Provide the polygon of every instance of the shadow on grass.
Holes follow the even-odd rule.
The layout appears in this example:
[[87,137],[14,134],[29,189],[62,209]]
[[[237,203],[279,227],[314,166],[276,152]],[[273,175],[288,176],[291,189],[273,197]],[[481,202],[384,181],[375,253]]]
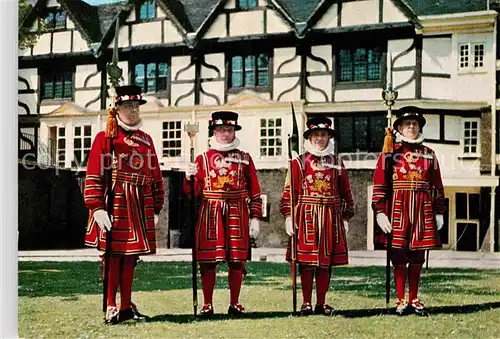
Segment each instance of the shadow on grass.
[[192,314],[171,314],[157,315],[150,318],[149,322],[161,322],[186,323],[190,323],[204,321],[221,321],[228,320],[251,319],[264,319],[279,318],[283,318],[292,317],[291,312],[286,312],[276,311],[274,312],[249,312],[242,316],[238,317],[230,316],[226,314],[215,314],[210,317],[203,317],[199,315],[195,316]]
[[[261,319],[284,318],[294,317],[291,312],[281,312],[250,312],[240,317],[235,317],[224,314],[215,314],[210,317],[203,317],[199,315],[195,316],[191,314],[167,314],[152,316],[148,322],[167,322],[183,324],[186,323],[192,323],[204,321],[219,321],[245,319]],[[428,307],[429,316],[441,314],[468,314],[495,309],[500,308],[500,302],[492,302],[490,303],[474,304],[454,306]],[[336,310],[334,317],[355,318],[359,318],[383,316],[397,316],[392,308],[376,308],[372,309]],[[411,313],[406,316],[411,316]]]
[[[77,295],[102,293],[101,270],[99,262],[19,262],[19,297],[59,296],[68,298]],[[500,294],[500,288],[491,287],[490,281],[500,281],[500,271],[492,270],[431,268],[428,272],[422,272],[421,289],[426,293],[449,293],[482,296],[483,295],[496,295]],[[140,262],[136,269],[133,290],[137,292],[160,291],[191,289],[191,264],[187,262]],[[354,293],[368,298],[379,299],[383,298],[385,287],[385,267],[338,267],[333,269],[330,290],[334,293]],[[271,290],[280,291],[291,291],[290,265],[286,263],[250,262],[247,265],[249,274],[244,280],[244,286],[266,286]],[[227,289],[227,266],[222,264],[218,266],[217,289]],[[300,278],[297,277],[298,287],[298,292],[300,295]],[[201,285],[198,274],[198,286],[201,290]],[[394,291],[393,284],[390,291]]]
[[[441,314],[467,314],[496,309],[500,308],[500,302],[492,302],[488,303],[475,304],[461,305],[456,305],[433,307],[428,307],[426,308],[429,313],[429,316]],[[374,309],[365,309],[343,310],[337,310],[335,315],[341,316],[347,318],[354,318],[369,317],[385,315],[392,315],[397,316],[393,308],[376,308]]]

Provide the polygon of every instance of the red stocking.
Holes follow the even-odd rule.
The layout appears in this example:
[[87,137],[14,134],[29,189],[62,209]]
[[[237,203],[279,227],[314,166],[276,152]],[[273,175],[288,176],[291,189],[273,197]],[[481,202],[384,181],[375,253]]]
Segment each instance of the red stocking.
[[408,271],[409,293],[409,298],[410,302],[414,299],[418,298],[418,292],[422,266],[421,264],[410,264],[408,267]]
[[229,270],[228,280],[230,292],[230,305],[234,305],[238,304],[241,287],[242,283],[243,271],[245,266],[245,262],[233,262],[229,263],[228,262]]
[[204,263],[200,264],[201,280],[203,290],[204,300],[204,304],[212,304],[213,294],[214,289],[216,281],[216,264],[208,264]]
[[[116,294],[118,289],[120,273],[120,256],[109,256],[109,271],[107,290],[107,306],[116,307]],[[104,268],[104,257],[103,259],[103,263],[102,267]],[[105,272],[104,270],[103,277],[104,277]]]
[[405,296],[406,273],[406,265],[397,265],[393,267],[394,272],[395,286],[397,297],[399,300],[403,300]]
[[301,281],[303,298],[303,303],[305,304],[307,303],[311,304],[312,294],[313,278],[314,268],[310,266],[303,265],[299,265],[299,269]]
[[125,310],[131,308],[131,301],[132,289],[136,259],[136,257],[134,256],[127,255],[123,257],[123,263],[120,282],[120,300],[121,298],[120,306],[120,310]]
[[319,305],[323,305],[325,302],[325,297],[327,292],[329,288],[330,278],[330,268],[326,267],[320,267],[316,268],[316,282],[317,302],[315,302]]

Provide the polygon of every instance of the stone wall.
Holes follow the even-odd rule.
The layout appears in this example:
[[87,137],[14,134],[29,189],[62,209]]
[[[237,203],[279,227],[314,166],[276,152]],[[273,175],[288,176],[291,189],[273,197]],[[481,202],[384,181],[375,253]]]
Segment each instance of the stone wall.
[[[261,221],[260,226],[261,227],[260,234],[256,242],[258,247],[285,247],[288,241],[288,237],[285,231],[284,219],[279,210],[279,205],[285,179],[286,171],[284,170],[262,170],[258,171],[258,175],[262,193],[267,195],[268,204],[270,205],[268,221]],[[355,207],[355,215],[350,222],[348,236],[348,245],[350,250],[365,250],[367,238],[367,209],[372,207],[367,204],[367,188],[372,182],[373,170],[348,170],[348,174],[354,199]]]

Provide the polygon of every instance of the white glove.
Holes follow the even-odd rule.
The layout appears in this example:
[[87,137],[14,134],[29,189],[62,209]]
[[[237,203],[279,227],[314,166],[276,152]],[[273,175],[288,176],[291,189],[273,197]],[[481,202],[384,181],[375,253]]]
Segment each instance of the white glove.
[[112,227],[112,224],[107,212],[103,209],[99,209],[99,210],[94,211],[93,216],[94,219],[98,225],[102,230],[103,231],[110,231]]
[[158,214],[154,214],[154,225],[156,226],[159,220],[159,215]]
[[291,236],[294,234],[293,223],[292,225],[292,220],[291,216],[287,216],[285,220],[286,233],[290,236]]
[[254,238],[255,240],[258,236],[260,231],[259,219],[255,218],[252,218],[250,222],[250,237]]
[[343,219],[344,228],[347,235],[349,229],[349,225],[348,221],[344,220]]
[[443,227],[444,223],[444,216],[441,214],[436,214],[436,217],[435,217],[437,229],[438,231]]
[[184,169],[185,174],[186,172],[186,177],[189,178],[190,178],[191,175],[196,175],[197,171],[197,167],[196,163],[189,163]]
[[390,221],[385,213],[378,213],[376,217],[376,219],[377,223],[384,233],[390,233],[392,230],[392,226]]

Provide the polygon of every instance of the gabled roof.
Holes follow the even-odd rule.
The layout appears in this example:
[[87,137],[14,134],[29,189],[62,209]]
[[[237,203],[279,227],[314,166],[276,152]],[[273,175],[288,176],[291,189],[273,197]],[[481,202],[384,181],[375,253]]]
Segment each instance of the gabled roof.
[[89,45],[97,58],[105,47],[106,48],[113,37],[115,32],[116,20],[120,20],[121,25],[132,9],[132,6],[125,4],[113,4],[97,6],[92,6],[81,0],[58,0],[59,2]]
[[[214,10],[217,6],[221,0],[202,0],[204,1],[196,0],[162,0],[168,2],[170,7],[175,7],[177,12],[174,12],[180,20],[184,21],[187,32],[196,32],[209,17]],[[182,17],[178,16],[181,15]]]
[[[124,0],[120,3],[96,6],[90,5],[82,0],[57,0],[61,5],[93,52],[96,57],[100,56],[110,43],[115,33],[116,21],[121,26],[135,6],[145,0]],[[190,47],[194,47],[197,41],[201,40],[225,6],[228,0],[158,0],[159,5],[182,35],[186,44]],[[304,38],[308,32],[314,25],[328,10],[332,6],[338,3],[338,0],[266,0],[270,6],[295,33],[298,38]],[[414,25],[421,26],[417,17],[421,16],[470,12],[487,10],[488,0],[390,0]],[[47,5],[48,0],[28,0],[34,4],[32,8],[21,22],[23,26],[31,25],[36,18],[42,14]]]
[[[326,2],[323,0],[310,0],[306,1],[302,0],[275,0],[283,9],[293,20],[295,22],[307,22],[314,13],[317,8],[321,3]],[[333,1],[329,1],[327,2],[333,3]]]
[[405,3],[419,16],[448,14],[480,11],[484,11],[488,9],[488,0],[398,0]]

